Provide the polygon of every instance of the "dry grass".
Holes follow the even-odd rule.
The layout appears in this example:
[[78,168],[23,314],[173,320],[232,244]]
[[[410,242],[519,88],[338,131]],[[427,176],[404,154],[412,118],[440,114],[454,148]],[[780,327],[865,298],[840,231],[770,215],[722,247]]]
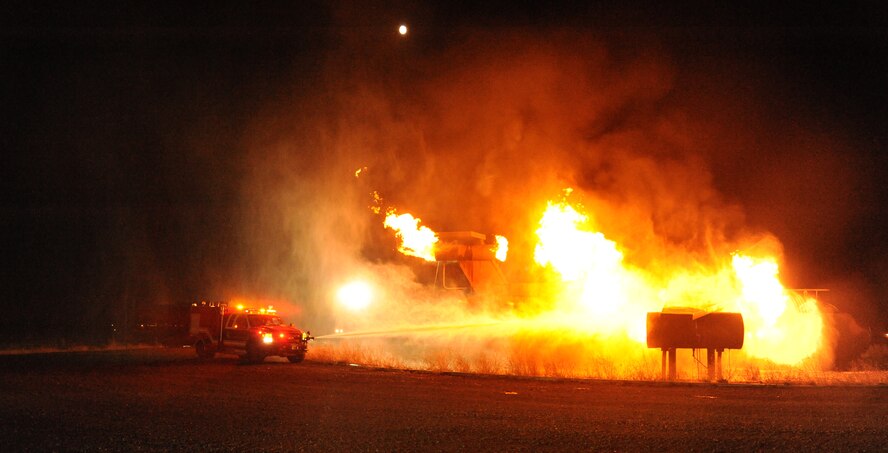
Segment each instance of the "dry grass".
[[453,359],[453,365],[454,371],[462,373],[470,373],[472,370],[471,362],[467,358],[463,356],[455,356]]
[[316,344],[311,347],[308,356],[311,360],[329,363],[337,363],[356,364],[375,367],[401,369],[410,369],[411,367],[401,359],[392,354],[378,348],[372,348],[356,343],[344,341],[336,343],[326,343]]
[[475,372],[481,374],[500,374],[502,367],[499,361],[489,355],[484,353],[481,353],[477,355],[472,363],[471,369]]
[[881,370],[875,371],[825,371],[813,370],[794,369],[790,370],[761,370],[759,380],[752,382],[760,382],[766,384],[797,384],[820,385],[888,385],[888,371]]
[[447,350],[441,350],[428,353],[424,360],[425,364],[425,369],[430,371],[441,372],[456,371],[452,365],[454,362],[453,357],[451,352]]
[[[351,364],[392,369],[409,369],[448,372],[565,378],[580,378],[655,381],[660,379],[660,350],[644,350],[640,353],[627,353],[628,349],[612,349],[613,344],[592,337],[551,340],[560,337],[548,333],[522,334],[496,341],[478,341],[479,347],[472,338],[454,348],[453,342],[439,339],[435,341],[388,339],[383,341],[365,340],[343,340],[332,342],[314,342],[310,348],[308,359],[319,362]],[[723,375],[728,382],[741,383],[821,385],[888,385],[888,345],[872,345],[853,365],[851,371],[827,371],[810,364],[794,367],[777,365],[768,361],[746,358],[739,354],[725,356]],[[112,344],[104,347],[86,346],[73,346],[65,348],[41,347],[11,347],[0,350],[0,355],[11,355],[68,352],[143,350],[158,349],[156,345]],[[706,371],[685,350],[679,354],[679,381],[697,381],[706,380]]]
[[[423,338],[316,342],[308,354],[311,360],[336,363],[351,363],[376,367],[450,372],[567,378],[655,381],[661,378],[660,351],[643,348],[626,340],[622,343],[612,338],[583,337],[560,335],[556,332],[519,332],[509,337],[494,340],[463,337],[457,341],[450,338]],[[725,354],[723,376],[728,382],[743,383],[820,385],[888,385],[888,371],[876,368],[888,353],[888,348],[875,348],[856,369],[848,372],[824,371],[812,363],[794,367],[777,365],[768,361],[747,358],[741,353]],[[678,379],[682,381],[706,381],[708,374],[704,363],[683,349],[679,354]]]
[[852,364],[852,371],[884,371],[888,370],[888,344],[873,344],[856,360]]

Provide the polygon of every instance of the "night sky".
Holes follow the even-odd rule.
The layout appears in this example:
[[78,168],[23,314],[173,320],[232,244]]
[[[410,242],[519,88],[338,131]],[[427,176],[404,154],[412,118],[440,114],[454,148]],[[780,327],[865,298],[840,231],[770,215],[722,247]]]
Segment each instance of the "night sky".
[[[594,164],[597,146],[651,145],[656,162],[679,162],[705,169],[702,185],[716,195],[701,205],[720,207],[744,230],[770,232],[782,242],[786,286],[831,288],[827,301],[876,331],[888,330],[888,187],[888,13],[876,4],[805,10],[657,8],[604,5],[531,7],[395,2],[382,7],[320,2],[270,2],[259,7],[246,2],[81,3],[61,6],[16,1],[0,9],[0,144],[2,148],[2,316],[0,342],[66,338],[72,341],[102,341],[110,324],[134,320],[140,307],[185,306],[194,301],[244,295],[286,300],[303,305],[303,321],[318,321],[314,277],[334,261],[324,253],[353,253],[372,261],[386,258],[370,220],[339,219],[333,229],[315,225],[314,215],[338,204],[365,208],[361,195],[375,189],[442,228],[508,230],[511,203],[495,200],[498,186],[507,194],[521,192],[523,185],[489,169],[489,187],[478,183],[470,194],[442,195],[448,176],[461,169],[444,154],[464,147],[463,136],[497,149],[505,139],[480,127],[511,127],[491,119],[518,113],[527,140],[559,136],[562,156],[550,161],[526,152],[506,162],[516,180],[544,182],[537,172],[571,169],[563,178],[581,190],[614,195],[636,193],[614,176],[620,159]],[[356,168],[369,164],[372,178],[366,187],[322,191],[341,169],[346,182]],[[648,137],[648,125],[661,125],[664,115],[671,119],[664,129],[683,123],[668,143]],[[552,95],[535,93],[529,72],[553,81]],[[475,150],[461,157],[475,169],[492,163]],[[459,215],[441,206],[479,199]],[[368,239],[363,246],[338,245],[337,237]],[[515,109],[496,110],[500,94],[517,103]],[[407,39],[396,35],[401,22],[412,28]],[[534,62],[567,62],[564,71]],[[664,221],[665,236],[684,237]],[[609,88],[600,94],[582,91],[587,86]],[[465,217],[478,219],[480,226],[459,224]],[[461,107],[447,107],[451,100],[465,101]],[[574,73],[586,80],[572,87]]]

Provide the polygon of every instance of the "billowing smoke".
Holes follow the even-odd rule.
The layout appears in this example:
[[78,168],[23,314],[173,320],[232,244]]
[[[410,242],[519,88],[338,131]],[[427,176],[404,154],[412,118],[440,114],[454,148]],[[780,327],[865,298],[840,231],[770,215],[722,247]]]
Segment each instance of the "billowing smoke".
[[[437,231],[470,230],[503,234],[512,241],[507,276],[518,281],[532,272],[533,234],[548,200],[557,199],[568,186],[601,232],[624,248],[626,263],[665,278],[671,269],[713,266],[735,251],[763,251],[783,259],[781,240],[762,227],[772,219],[811,224],[825,234],[834,234],[842,224],[818,215],[811,202],[797,199],[813,186],[819,199],[846,218],[857,214],[845,195],[832,189],[854,184],[853,164],[835,158],[839,140],[805,132],[805,118],[783,118],[793,112],[767,102],[775,87],[749,76],[755,69],[708,68],[704,63],[685,60],[654,42],[568,32],[529,38],[520,33],[454,32],[444,47],[358,30],[338,34],[317,76],[301,83],[255,119],[245,140],[249,149],[241,219],[247,278],[233,293],[261,292],[302,306],[300,323],[321,335],[350,322],[363,329],[466,322],[467,305],[461,298],[443,297],[418,281],[423,271],[395,253],[395,239],[382,226],[382,218],[371,211],[374,191],[382,197],[381,205],[413,213]],[[474,370],[531,368],[600,367],[594,353],[579,361],[561,357],[581,340],[545,341],[524,334],[519,325],[426,335],[427,343],[408,343],[411,351],[432,346],[451,351],[442,361],[474,360]],[[382,288],[376,313],[358,321],[348,321],[336,301],[336,288],[358,278]],[[550,365],[533,363],[534,357],[513,352],[537,350],[548,344]],[[470,321],[483,324],[496,316],[483,310],[473,312]],[[767,212],[750,215],[745,198]],[[828,173],[831,181],[821,186],[809,182]],[[486,351],[513,351],[496,357],[482,354]],[[391,343],[378,350],[395,351]]]

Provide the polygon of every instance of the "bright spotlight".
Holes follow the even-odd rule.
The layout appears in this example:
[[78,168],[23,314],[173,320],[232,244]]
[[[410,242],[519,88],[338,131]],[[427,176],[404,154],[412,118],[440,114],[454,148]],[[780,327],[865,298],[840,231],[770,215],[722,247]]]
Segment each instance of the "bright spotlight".
[[407,34],[408,30],[407,26],[405,24],[401,24],[398,29],[399,34],[403,36]]
[[371,303],[373,296],[372,288],[366,283],[361,281],[353,281],[341,287],[337,293],[337,298],[342,305],[351,310],[356,311],[364,309]]

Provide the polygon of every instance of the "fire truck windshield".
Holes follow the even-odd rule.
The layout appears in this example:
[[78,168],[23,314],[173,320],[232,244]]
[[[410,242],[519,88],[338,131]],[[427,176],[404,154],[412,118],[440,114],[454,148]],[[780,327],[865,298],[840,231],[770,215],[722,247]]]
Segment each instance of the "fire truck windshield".
[[254,314],[248,315],[249,319],[250,326],[260,326],[267,325],[276,326],[285,325],[280,317],[272,315]]

